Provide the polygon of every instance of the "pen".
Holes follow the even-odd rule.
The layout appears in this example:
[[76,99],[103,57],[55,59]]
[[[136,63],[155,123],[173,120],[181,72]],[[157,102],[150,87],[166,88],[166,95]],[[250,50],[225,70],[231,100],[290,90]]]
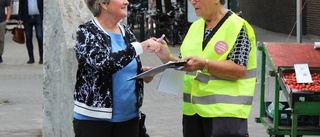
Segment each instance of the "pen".
[[156,41],[160,43],[161,43],[163,39],[165,36],[165,34],[161,34],[163,35]]

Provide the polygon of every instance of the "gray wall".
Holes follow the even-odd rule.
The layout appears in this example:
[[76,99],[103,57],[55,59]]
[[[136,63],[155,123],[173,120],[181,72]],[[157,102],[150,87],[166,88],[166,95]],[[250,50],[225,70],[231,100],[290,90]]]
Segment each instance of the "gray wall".
[[[296,33],[296,25],[295,27],[296,19],[296,0],[255,0],[257,1],[249,0],[240,0],[240,11],[243,11],[243,17],[247,20],[252,24],[271,31],[283,33],[288,34],[292,33],[294,36]],[[319,36],[320,32],[320,24],[319,26],[320,18],[319,14],[320,10],[320,0],[302,0],[302,6],[304,6],[302,13],[302,31],[303,35],[309,34]]]
[[44,0],[44,61],[44,83],[43,96],[44,100],[43,105],[43,126],[42,133],[43,137],[69,137],[73,136],[72,120],[73,104],[73,93],[77,63],[75,58],[73,49],[75,42],[75,32],[78,25],[92,18],[91,12],[87,8],[83,0]]

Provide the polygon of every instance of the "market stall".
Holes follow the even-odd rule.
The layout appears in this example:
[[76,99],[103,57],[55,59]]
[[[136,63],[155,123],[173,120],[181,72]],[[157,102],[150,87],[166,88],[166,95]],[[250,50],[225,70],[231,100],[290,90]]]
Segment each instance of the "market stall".
[[[300,137],[304,135],[320,135],[320,127],[319,123],[320,111],[320,49],[315,49],[313,43],[287,43],[265,42],[258,49],[262,52],[261,61],[261,76],[260,99],[260,116],[255,119],[257,123],[261,123],[265,126],[270,137],[284,137],[284,135],[289,135],[292,137]],[[313,81],[312,83],[296,83],[294,64],[306,64],[309,68]],[[265,101],[265,76],[268,75],[275,78],[274,98],[272,102]],[[278,101],[281,92],[285,97],[286,101]],[[272,114],[268,112],[271,103],[273,108]],[[266,65],[268,65],[270,70],[266,75]]]

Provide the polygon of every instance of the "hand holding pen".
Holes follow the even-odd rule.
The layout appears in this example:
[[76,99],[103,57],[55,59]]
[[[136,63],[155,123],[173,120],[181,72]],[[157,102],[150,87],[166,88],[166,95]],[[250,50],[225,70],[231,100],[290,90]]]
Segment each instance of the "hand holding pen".
[[[163,38],[165,37],[164,33],[159,39],[155,38],[154,37],[143,42],[141,44],[144,48],[143,47],[144,51],[157,52],[161,50],[161,46],[163,43]],[[143,45],[147,45],[148,46],[143,46]]]
[[153,37],[153,38],[148,39],[142,42],[141,41],[141,45],[144,51],[155,52],[159,51],[161,46],[161,42],[160,44],[157,40],[159,39]]
[[165,40],[163,40],[165,36],[165,34],[164,34],[159,38],[157,39],[157,43],[158,41],[161,45],[160,48],[161,46],[160,50],[155,52],[155,53],[159,58],[162,62],[162,63],[166,63],[171,60],[174,60],[170,57],[173,57],[170,52],[169,48]]
[[165,34],[161,34],[163,35],[157,40],[157,42],[162,43],[162,41],[165,36]]

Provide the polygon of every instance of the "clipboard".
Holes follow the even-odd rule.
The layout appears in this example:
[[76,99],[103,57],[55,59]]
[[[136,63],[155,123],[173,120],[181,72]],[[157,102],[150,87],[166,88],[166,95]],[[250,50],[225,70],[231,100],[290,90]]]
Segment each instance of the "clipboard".
[[150,76],[153,76],[164,71],[165,70],[169,68],[173,68],[178,69],[182,68],[186,62],[187,61],[169,61],[168,63],[160,65],[156,67],[154,67],[154,68],[139,74],[135,76],[128,79],[129,80],[139,79]]

